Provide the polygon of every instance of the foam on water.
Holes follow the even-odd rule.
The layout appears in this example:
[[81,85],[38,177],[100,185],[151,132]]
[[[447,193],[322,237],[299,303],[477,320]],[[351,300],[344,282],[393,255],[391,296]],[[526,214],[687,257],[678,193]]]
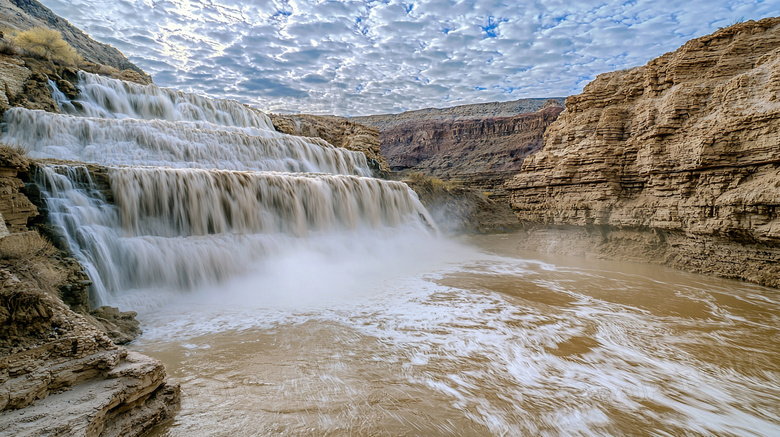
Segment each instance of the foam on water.
[[320,139],[291,136],[276,132],[265,114],[233,101],[215,100],[150,85],[138,85],[80,72],[77,98],[71,100],[49,83],[62,115],[13,107],[3,115],[3,141],[27,149],[32,157],[91,162],[104,166],[99,168],[68,164],[40,165],[35,177],[47,201],[50,220],[93,280],[91,301],[96,305],[129,302],[130,291],[147,290],[159,296],[221,283],[269,259],[287,247],[307,246],[309,238],[337,235],[330,244],[346,247],[366,229],[382,233],[385,228],[426,236],[436,226],[415,195],[405,184],[366,177],[371,174],[364,154],[335,147]]
[[[437,239],[417,243],[401,239],[395,250],[368,261],[369,246],[333,258],[327,264],[293,251],[278,262],[292,265],[301,258],[300,273],[309,276],[301,282],[270,270],[233,281],[216,302],[213,290],[140,315],[151,327],[137,347],[151,351],[182,341],[205,347],[224,339],[223,332],[242,339],[268,333],[284,344],[287,335],[312,322],[317,326],[328,326],[335,337],[379,339],[375,341],[350,342],[347,349],[330,348],[346,371],[366,359],[387,365],[414,387],[436,393],[448,402],[435,407],[443,417],[456,412],[495,435],[547,434],[552,435],[589,435],[620,434],[635,428],[674,435],[683,432],[752,435],[769,435],[780,429],[780,417],[773,400],[780,396],[780,369],[770,364],[760,372],[751,369],[743,354],[754,353],[758,360],[771,360],[778,352],[766,334],[772,331],[754,332],[732,316],[741,310],[725,305],[705,306],[706,318],[676,313],[663,305],[634,299],[631,294],[652,291],[667,294],[676,307],[714,298],[705,282],[704,287],[679,282],[669,283],[640,275],[593,268],[557,267],[551,263],[486,254]],[[698,345],[713,348],[736,345],[717,338],[738,337],[760,349],[748,348],[731,356],[733,363],[714,361],[696,351]],[[346,378],[342,371],[322,369],[311,375],[311,390],[320,390],[314,380]],[[408,264],[383,275],[381,267],[387,259],[405,258]],[[295,300],[308,301],[309,293],[331,297],[316,305],[295,305]],[[780,308],[774,303],[764,316],[764,323],[775,321]],[[324,358],[304,352],[315,344],[303,343],[299,354],[315,362]],[[736,298],[754,302],[747,290],[730,290]],[[189,351],[190,357],[209,356],[207,352]],[[512,288],[495,289],[494,283],[510,283]],[[263,375],[263,369],[253,366],[251,371]],[[287,264],[279,272],[295,271]],[[761,342],[770,346],[760,352]]]

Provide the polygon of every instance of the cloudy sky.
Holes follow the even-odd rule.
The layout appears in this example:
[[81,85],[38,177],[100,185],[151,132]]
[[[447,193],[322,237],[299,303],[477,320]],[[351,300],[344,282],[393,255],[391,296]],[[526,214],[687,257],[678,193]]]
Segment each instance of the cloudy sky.
[[624,0],[371,0],[355,1],[333,0],[40,0],[49,8],[98,40],[119,48],[130,60],[152,75],[157,84],[216,97],[227,97],[274,111],[362,115],[532,97],[566,96],[577,93],[599,73],[641,65],[695,37],[705,35],[734,22],[780,15],[779,0]]

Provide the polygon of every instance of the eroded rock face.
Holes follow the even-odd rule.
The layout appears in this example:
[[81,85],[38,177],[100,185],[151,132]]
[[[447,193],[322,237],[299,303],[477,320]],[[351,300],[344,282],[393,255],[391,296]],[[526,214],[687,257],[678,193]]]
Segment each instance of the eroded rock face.
[[351,117],[350,120],[375,128],[381,132],[407,122],[432,121],[446,121],[511,117],[519,114],[532,113],[551,105],[562,106],[564,98],[534,98],[503,102],[495,102],[455,106],[448,108],[429,108],[404,112],[397,114],[387,114]]
[[780,17],[742,23],[688,42],[678,50],[651,61],[645,66],[598,76],[580,95],[567,98],[566,109],[545,133],[543,149],[525,160],[521,172],[508,184],[512,205],[520,221],[530,230],[528,244],[566,251],[662,263],[691,270],[747,280],[776,287],[780,286],[780,40]]
[[389,167],[380,150],[379,134],[377,130],[349,120],[342,117],[306,115],[287,115],[269,114],[274,126],[277,131],[292,135],[321,138],[334,146],[364,153],[368,159],[369,165],[379,176],[390,171]]
[[19,172],[26,172],[29,167],[29,162],[11,149],[4,147],[0,147],[0,210],[8,233],[24,232],[28,230],[27,223],[38,215],[38,210],[24,193],[24,182],[17,177]]
[[430,120],[408,121],[382,131],[380,137],[382,151],[393,171],[412,170],[440,177],[469,176],[518,172],[525,157],[541,148],[544,131],[559,115],[564,107],[553,105],[537,112],[505,117],[480,118],[438,121]]

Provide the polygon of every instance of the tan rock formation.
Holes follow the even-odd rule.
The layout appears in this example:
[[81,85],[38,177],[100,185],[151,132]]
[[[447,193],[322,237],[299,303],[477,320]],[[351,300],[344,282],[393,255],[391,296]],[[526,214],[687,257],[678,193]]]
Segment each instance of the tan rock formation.
[[342,117],[306,115],[287,115],[269,114],[276,129],[281,132],[293,135],[322,138],[333,146],[345,148],[349,150],[361,152],[365,154],[373,170],[379,173],[389,172],[389,166],[380,152],[379,134],[377,130],[349,120]]
[[550,105],[559,106],[563,104],[564,98],[531,98],[505,102],[494,102],[455,106],[448,108],[429,108],[404,112],[397,114],[387,114],[351,117],[350,120],[375,128],[381,132],[402,124],[408,122],[435,121],[446,121],[508,117],[512,117],[519,114],[532,113],[545,108]]
[[27,223],[38,214],[37,209],[23,193],[24,184],[22,180],[17,177],[18,173],[28,171],[29,163],[12,149],[0,145],[0,213],[3,217],[6,227],[10,233],[24,232],[28,230]]
[[24,66],[24,62],[19,59],[12,57],[0,55],[0,113],[11,107],[11,102],[23,93],[25,83],[31,74],[31,71]]
[[583,94],[566,99],[566,111],[547,129],[542,150],[526,159],[521,172],[508,184],[515,213],[529,231],[528,244],[557,250],[647,261],[780,287],[780,96],[780,17],[738,24],[692,41],[642,67],[602,75],[584,88]]

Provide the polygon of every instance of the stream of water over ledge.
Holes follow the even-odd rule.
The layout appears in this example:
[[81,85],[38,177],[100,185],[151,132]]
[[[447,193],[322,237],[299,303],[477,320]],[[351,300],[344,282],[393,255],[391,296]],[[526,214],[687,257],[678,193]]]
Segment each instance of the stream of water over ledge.
[[[780,310],[775,289],[679,272],[654,266],[549,256],[515,250],[517,235],[472,236],[460,242],[407,240],[361,245],[328,256],[292,251],[264,270],[141,312],[145,333],[133,348],[164,360],[170,373],[182,381],[183,406],[173,422],[157,430],[157,435],[511,435],[777,435],[780,431]],[[388,251],[375,253],[377,245]]]

